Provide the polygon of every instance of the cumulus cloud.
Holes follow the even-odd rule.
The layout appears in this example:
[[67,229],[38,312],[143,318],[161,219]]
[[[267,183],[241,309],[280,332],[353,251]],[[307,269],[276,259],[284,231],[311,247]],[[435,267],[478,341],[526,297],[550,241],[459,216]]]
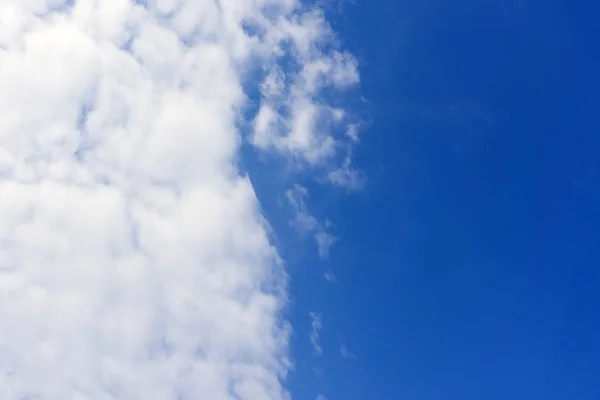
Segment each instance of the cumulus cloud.
[[239,122],[249,96],[245,89],[249,75],[258,69],[265,72],[260,85],[260,108],[253,122],[252,142],[260,149],[271,149],[311,165],[324,165],[336,157],[342,139],[325,127],[344,122],[344,115],[332,113],[319,96],[323,88],[344,89],[358,82],[355,59],[337,49],[333,33],[318,10],[306,10],[295,0],[137,0],[3,0],[0,4],[0,280],[0,398],[10,400],[33,399],[161,399],[260,400],[289,398],[282,383],[290,366],[287,349],[290,328],[282,317],[287,295],[285,270],[270,240],[251,182],[237,166],[242,135]]
[[309,337],[314,351],[315,355],[320,356],[323,352],[322,348],[320,344],[320,332],[323,327],[322,320],[322,315],[318,313],[312,312],[309,315],[311,319],[311,329]]
[[[355,86],[359,80],[356,60],[348,54],[335,49],[328,52],[323,51],[325,41],[334,41],[333,33],[319,10],[314,9],[299,17],[281,20],[274,24],[272,29],[262,35],[266,42],[278,45],[285,39],[291,39],[293,53],[297,61],[292,67],[283,50],[265,69],[265,76],[260,87],[261,96],[259,109],[253,123],[252,143],[262,149],[271,149],[283,154],[291,155],[295,159],[310,166],[322,165],[333,159],[343,151],[345,140],[349,136],[338,132],[355,130],[355,125],[350,122],[342,108],[324,106],[320,96],[323,91],[329,89],[343,90]],[[332,176],[331,181],[337,184],[346,184]],[[288,71],[286,77],[282,73],[282,68]],[[357,137],[355,131],[351,136]]]

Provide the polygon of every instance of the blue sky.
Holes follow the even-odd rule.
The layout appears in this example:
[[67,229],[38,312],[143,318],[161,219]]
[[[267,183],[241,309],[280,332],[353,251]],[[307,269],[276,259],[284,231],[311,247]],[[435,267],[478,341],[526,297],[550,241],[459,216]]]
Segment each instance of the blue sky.
[[450,400],[510,399],[595,400],[600,398],[599,164],[599,6],[593,2],[490,0],[429,1],[353,0],[165,0],[137,1],[1,0],[0,15],[0,400],[67,399],[290,400],[361,400],[365,399]]
[[[600,8],[592,1],[426,1],[358,0],[328,14],[344,45],[360,60],[361,94],[367,102],[352,105],[368,124],[353,159],[369,178],[365,189],[348,197],[343,191],[305,183],[312,193],[308,203],[314,215],[331,220],[333,233],[340,238],[327,261],[319,260],[311,244],[285,232],[286,222],[273,200],[261,199],[281,239],[291,278],[291,319],[295,329],[292,346],[296,367],[288,379],[291,392],[298,399],[312,399],[320,392],[330,400],[379,399],[433,400],[438,399],[600,399],[600,274],[600,207],[599,109],[600,31],[596,21]],[[322,312],[321,357],[314,357],[309,340],[311,311]],[[338,280],[332,284],[321,279],[327,268],[334,271]],[[341,344],[356,356],[353,360],[340,355]],[[259,197],[270,190],[256,178]]]

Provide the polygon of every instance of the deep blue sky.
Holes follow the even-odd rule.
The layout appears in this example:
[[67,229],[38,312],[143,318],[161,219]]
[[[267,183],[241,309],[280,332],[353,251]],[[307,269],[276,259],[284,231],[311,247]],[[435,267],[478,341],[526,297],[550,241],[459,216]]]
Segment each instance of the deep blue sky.
[[[297,367],[289,382],[294,398],[313,400],[321,392],[330,400],[379,399],[428,400],[535,399],[600,400],[600,77],[600,5],[595,1],[539,0],[464,0],[442,1],[358,0],[329,15],[343,43],[361,62],[361,93],[368,101],[360,111],[370,121],[354,160],[370,179],[364,191],[349,197],[333,190],[316,190],[310,204],[317,215],[330,218],[340,239],[326,264],[313,256],[287,252],[292,278],[292,318],[296,331],[293,350]],[[315,360],[310,351],[308,310],[323,312],[323,357]],[[335,270],[339,281],[332,286],[319,278],[327,267]],[[346,361],[338,352],[342,340],[358,358]],[[322,376],[315,375],[313,367],[322,369]]]

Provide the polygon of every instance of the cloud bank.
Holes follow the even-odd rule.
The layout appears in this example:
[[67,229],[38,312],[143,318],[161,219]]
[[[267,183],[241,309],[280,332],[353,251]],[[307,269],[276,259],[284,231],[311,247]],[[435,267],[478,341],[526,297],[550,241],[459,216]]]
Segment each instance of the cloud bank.
[[[240,145],[246,138],[261,151],[273,151],[306,167],[330,170],[333,184],[343,182],[335,162],[346,153],[346,112],[324,102],[321,91],[344,89],[358,82],[355,59],[340,50],[322,13],[292,0],[70,0],[3,0],[0,4],[0,284],[0,398],[9,400],[38,399],[152,399],[261,400],[290,398],[282,383],[291,364],[286,355],[290,329],[283,317],[287,296],[285,271],[271,240],[250,180],[238,167]],[[244,111],[251,101],[258,102],[257,113],[244,125]],[[251,133],[239,127],[251,125]]]

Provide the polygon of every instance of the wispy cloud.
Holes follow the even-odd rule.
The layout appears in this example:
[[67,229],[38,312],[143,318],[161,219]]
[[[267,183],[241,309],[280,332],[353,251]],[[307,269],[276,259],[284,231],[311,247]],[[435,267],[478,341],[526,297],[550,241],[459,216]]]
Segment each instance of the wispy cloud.
[[312,312],[309,315],[311,319],[311,329],[309,337],[314,351],[315,355],[320,356],[323,352],[322,348],[320,344],[320,332],[323,327],[322,320],[322,315],[318,313]]
[[329,250],[337,240],[337,238],[323,230],[316,232],[315,234],[315,238],[318,245],[319,256],[323,259],[328,258],[329,254]]
[[341,345],[340,348],[340,353],[342,356],[343,357],[347,359],[356,359],[356,355],[355,355],[349,351],[345,345]]
[[350,190],[360,190],[366,185],[366,179],[363,173],[353,168],[350,155],[348,155],[341,166],[329,172],[328,177],[331,182],[339,186],[344,187]]
[[324,275],[325,280],[329,282],[334,283],[337,281],[337,278],[335,274],[332,270],[327,270]]
[[[281,313],[288,298],[285,271],[270,238],[254,190],[244,171],[239,171],[240,120],[252,90],[260,90],[260,109],[253,121],[252,141],[257,149],[273,151],[302,164],[329,172],[348,168],[339,162],[345,155],[344,125],[350,122],[344,113],[333,113],[320,94],[324,89],[343,90],[359,82],[355,59],[338,48],[330,27],[319,10],[308,10],[295,0],[222,1],[202,0],[154,1],[38,0],[3,0],[0,9],[0,280],[0,399],[195,399],[200,392],[207,399],[289,399],[282,383],[291,364],[287,356],[289,328]],[[325,255],[333,239],[321,235],[320,252]],[[317,345],[321,317],[313,319],[313,332]],[[248,82],[256,80],[257,65],[261,83],[247,91]],[[308,217],[297,224],[309,229],[313,223]],[[331,182],[347,184],[334,171]]]
[[322,223],[309,213],[305,201],[309,194],[307,189],[299,185],[294,185],[294,187],[286,192],[288,203],[292,208],[294,214],[290,222],[298,231],[304,234],[312,234],[316,242],[319,255],[322,259],[328,258],[330,249],[337,240],[337,238],[329,233],[326,229],[327,223]]

